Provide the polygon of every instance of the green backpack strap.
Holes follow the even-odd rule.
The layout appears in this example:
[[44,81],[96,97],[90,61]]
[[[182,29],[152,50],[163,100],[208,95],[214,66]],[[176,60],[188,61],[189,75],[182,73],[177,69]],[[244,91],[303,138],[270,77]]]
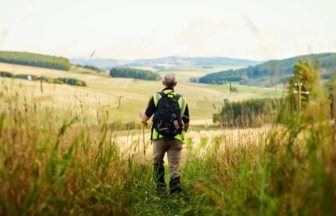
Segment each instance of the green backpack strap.
[[158,102],[161,98],[162,97],[160,93],[161,92],[156,92],[153,94],[153,98],[155,107],[157,106]]
[[179,95],[178,100],[177,98],[179,106],[181,110],[181,116],[182,118],[186,108],[186,100],[182,95],[176,94]]

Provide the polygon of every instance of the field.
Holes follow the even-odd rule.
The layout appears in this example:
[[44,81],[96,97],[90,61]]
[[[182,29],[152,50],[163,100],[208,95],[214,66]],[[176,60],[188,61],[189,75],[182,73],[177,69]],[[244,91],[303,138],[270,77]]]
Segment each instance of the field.
[[[16,86],[28,86],[25,89],[26,93],[42,103],[51,104],[61,108],[65,104],[72,104],[76,110],[83,106],[91,115],[97,106],[101,107],[112,112],[115,120],[127,122],[136,121],[138,116],[139,111],[144,109],[151,95],[156,91],[162,90],[162,84],[157,81],[148,81],[119,78],[109,78],[104,74],[97,74],[87,69],[73,68],[69,72],[56,70],[0,63],[0,71],[8,71],[17,74],[24,74],[43,75],[51,77],[69,77],[84,80],[87,84],[86,88],[48,84],[44,84],[43,89],[41,93],[40,83],[26,81],[10,80],[0,78],[4,82],[9,82]],[[187,99],[190,108],[190,112],[193,120],[200,122],[211,119],[213,112],[217,112],[223,102],[224,99],[235,100],[241,100],[245,98],[280,97],[283,93],[274,89],[266,88],[255,88],[251,91],[250,87],[236,86],[238,93],[230,93],[228,85],[214,86],[202,84],[196,84],[188,82],[188,79],[198,73],[206,73],[206,71],[201,72],[197,71],[176,71],[179,82],[176,90],[184,95]],[[163,75],[167,72],[160,72]]]
[[[136,121],[139,110],[144,108],[151,93],[161,88],[160,83],[156,82],[127,79],[114,79],[101,75],[97,76],[88,71],[84,72],[77,68],[67,72],[13,65],[0,64],[0,69],[16,73],[72,77],[85,80],[89,87],[77,87],[13,79],[0,78],[0,215],[334,215],[336,198],[336,155],[333,129],[334,125],[329,116],[329,103],[322,94],[316,100],[312,100],[302,113],[286,113],[282,124],[265,125],[258,128],[233,129],[209,127],[196,127],[189,132],[183,148],[182,177],[182,194],[167,196],[157,196],[155,184],[152,178],[151,146],[148,140],[148,129],[143,135],[141,130],[117,131],[113,121]],[[263,88],[251,88],[237,85],[238,93],[230,93],[225,85],[214,86],[195,84],[182,81],[177,88],[188,98],[192,116],[198,124],[202,124],[211,117],[212,112],[217,111],[225,98],[232,100],[242,100],[246,98],[276,96],[282,95],[283,91]]]

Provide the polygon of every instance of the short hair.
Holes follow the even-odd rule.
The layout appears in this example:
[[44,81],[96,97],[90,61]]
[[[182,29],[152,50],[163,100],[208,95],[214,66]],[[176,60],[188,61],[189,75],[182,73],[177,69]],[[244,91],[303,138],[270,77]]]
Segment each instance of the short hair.
[[163,84],[167,86],[168,87],[172,87],[176,86],[177,83],[176,78],[174,74],[166,74],[163,80]]

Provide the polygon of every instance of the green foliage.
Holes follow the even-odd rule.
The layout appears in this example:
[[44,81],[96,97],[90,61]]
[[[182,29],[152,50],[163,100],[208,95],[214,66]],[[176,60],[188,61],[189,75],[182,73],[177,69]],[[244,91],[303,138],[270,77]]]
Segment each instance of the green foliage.
[[38,80],[38,77],[36,75],[22,74],[17,74],[19,75],[15,75],[14,78],[21,79],[29,80],[34,81]]
[[0,62],[2,62],[14,64],[26,65],[40,67],[50,68],[62,70],[69,70],[71,65],[69,60],[67,58],[61,57],[57,57],[48,55],[38,54],[26,52],[1,51],[0,51]]
[[306,60],[300,60],[294,67],[294,75],[292,79],[290,81],[288,91],[289,89],[289,94],[293,94],[294,90],[298,90],[298,88],[295,83],[302,83],[301,91],[306,92],[310,92],[308,93],[312,96],[316,96],[316,94],[318,90],[319,79],[318,72],[318,68],[317,64],[313,65],[308,61]]
[[252,99],[243,101],[231,102],[225,100],[222,108],[220,112],[213,115],[213,121],[217,124],[227,127],[252,127],[259,126],[266,123],[272,123],[272,122],[280,101],[279,99],[269,99]]
[[287,112],[291,112],[299,110],[300,108],[304,108],[310,100],[315,99],[319,93],[320,89],[319,87],[318,64],[312,65],[311,61],[305,60],[300,60],[294,67],[294,75],[290,81],[289,81],[287,102],[289,103],[288,108],[291,108]]
[[0,71],[0,77],[5,77],[10,78],[14,77],[14,74],[9,72],[4,71]]
[[335,74],[336,68],[336,53],[325,53],[323,54],[315,54],[309,55],[290,58],[282,60],[272,60],[252,67],[252,66],[245,68],[234,70],[228,70],[220,72],[208,74],[198,79],[200,83],[215,83],[238,82],[241,84],[258,85],[263,85],[272,86],[276,84],[280,84],[289,80],[292,76],[294,71],[294,67],[296,63],[300,60],[305,59],[314,62],[319,61],[319,67],[321,72],[321,76],[326,78],[331,77],[332,74]]
[[62,84],[64,83],[60,80],[56,78],[46,77],[47,76],[42,76],[38,78],[40,79],[38,80],[40,80],[44,81],[48,83],[58,84]]
[[71,85],[82,86],[86,86],[86,82],[85,81],[74,78],[66,78],[60,77],[56,79],[58,80],[57,81],[67,84]]
[[117,68],[112,68],[110,71],[110,76],[115,77],[122,77],[139,79],[148,80],[159,80],[161,79],[160,75],[151,71],[147,70],[138,69],[134,68],[127,68],[115,67]]

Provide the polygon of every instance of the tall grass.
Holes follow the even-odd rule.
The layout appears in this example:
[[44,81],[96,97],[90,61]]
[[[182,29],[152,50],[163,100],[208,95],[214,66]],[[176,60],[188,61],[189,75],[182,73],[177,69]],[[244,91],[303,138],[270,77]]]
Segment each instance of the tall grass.
[[208,215],[317,215],[336,215],[336,173],[335,166],[336,150],[332,138],[334,134],[329,116],[329,103],[322,94],[315,100],[310,102],[302,113],[289,113],[282,119],[283,125],[274,126],[263,144],[258,146],[253,144],[236,146],[226,142],[219,136],[217,141],[212,142],[213,146],[205,155],[192,157],[186,166],[184,172],[191,186],[189,190],[194,192],[188,211],[193,214]]
[[38,215],[42,214],[61,215],[65,214],[74,215],[88,214],[97,215],[286,215],[335,215],[335,191],[336,176],[335,167],[336,150],[332,145],[333,130],[328,114],[329,107],[326,100],[321,97],[309,103],[301,115],[294,113],[288,115],[283,124],[271,127],[268,133],[259,133],[258,129],[244,130],[224,130],[223,134],[212,138],[202,137],[200,143],[192,144],[191,137],[187,144],[188,150],[182,169],[182,183],[183,193],[176,196],[157,196],[152,178],[151,162],[144,159],[139,142],[132,143],[130,147],[121,146],[114,137],[114,131],[109,127],[110,113],[97,109],[97,118],[94,122],[83,117],[80,112],[72,109],[56,110],[52,107],[41,104],[25,94],[7,84],[2,84],[0,91],[0,215]]

